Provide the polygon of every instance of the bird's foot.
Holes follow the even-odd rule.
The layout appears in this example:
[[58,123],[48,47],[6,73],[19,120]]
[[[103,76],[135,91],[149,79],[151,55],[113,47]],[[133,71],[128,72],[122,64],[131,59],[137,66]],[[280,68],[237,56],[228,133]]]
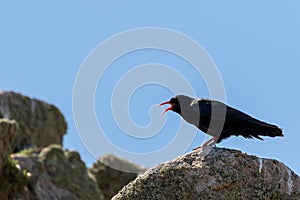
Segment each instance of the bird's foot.
[[210,146],[208,147],[213,147],[215,145],[216,141],[215,142],[216,138],[214,137],[212,138],[203,144],[203,145],[193,149],[193,151],[197,150],[201,148],[204,148]]
[[202,146],[200,146],[198,147],[193,149],[193,151],[197,150],[202,148]]

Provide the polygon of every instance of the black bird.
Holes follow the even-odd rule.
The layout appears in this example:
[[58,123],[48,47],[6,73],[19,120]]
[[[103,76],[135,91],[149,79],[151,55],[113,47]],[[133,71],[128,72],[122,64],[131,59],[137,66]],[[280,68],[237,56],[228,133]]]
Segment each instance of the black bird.
[[183,95],[179,95],[172,98],[168,101],[161,103],[160,106],[167,104],[171,106],[164,110],[163,114],[168,111],[171,110],[181,115],[184,120],[194,125],[202,131],[209,135],[214,137],[208,141],[200,147],[196,148],[197,149],[202,147],[211,146],[222,141],[222,140],[231,136],[232,135],[238,136],[240,135],[246,138],[250,139],[255,138],[263,140],[260,136],[265,136],[274,137],[279,136],[284,137],[281,129],[274,125],[263,122],[248,115],[236,109],[226,105],[224,103],[214,100],[199,98],[201,99],[194,99],[190,97]]

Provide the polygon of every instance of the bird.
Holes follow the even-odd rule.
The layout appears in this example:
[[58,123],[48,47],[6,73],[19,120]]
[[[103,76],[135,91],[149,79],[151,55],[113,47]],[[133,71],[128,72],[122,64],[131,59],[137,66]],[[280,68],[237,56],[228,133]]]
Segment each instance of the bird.
[[191,124],[195,126],[203,132],[213,137],[201,146],[192,150],[197,150],[197,149],[215,145],[223,140],[232,136],[243,136],[244,138],[251,139],[255,138],[260,140],[264,140],[261,136],[277,137],[275,136],[283,137],[282,129],[274,125],[264,122],[253,117],[243,112],[229,106],[219,101],[205,98],[201,98],[195,99],[185,95],[178,95],[173,97],[168,101],[158,104],[161,106],[168,104],[171,106],[164,110],[162,114],[163,114],[170,110],[178,114],[186,121]]

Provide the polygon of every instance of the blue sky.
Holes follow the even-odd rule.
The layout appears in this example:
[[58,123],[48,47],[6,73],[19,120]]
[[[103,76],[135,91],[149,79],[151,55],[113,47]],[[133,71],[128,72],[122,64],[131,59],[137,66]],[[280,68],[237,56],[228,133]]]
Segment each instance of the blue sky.
[[[76,75],[85,58],[98,44],[114,34],[134,28],[149,27],[161,27],[175,30],[187,35],[203,46],[214,61],[220,71],[226,91],[227,103],[255,117],[278,125],[283,128],[285,137],[273,139],[265,138],[265,141],[247,140],[240,137],[227,139],[217,146],[237,149],[263,157],[278,159],[286,164],[298,174],[300,174],[299,162],[300,158],[297,148],[299,144],[299,115],[300,109],[298,102],[300,95],[299,90],[300,58],[300,17],[298,1],[279,2],[275,1],[228,1],[224,2],[214,1],[193,1],[177,4],[172,1],[160,1],[142,2],[138,1],[122,2],[112,1],[105,3],[98,1],[60,1],[42,2],[38,1],[14,2],[5,1],[0,3],[0,48],[1,90],[12,90],[56,105],[63,113],[68,123],[68,130],[64,140],[64,148],[79,151],[83,160],[90,166],[95,160],[84,147],[79,138],[72,115],[72,93]],[[97,102],[109,95],[113,87],[108,87],[116,79],[132,67],[149,62],[163,63],[177,70],[190,80],[198,96],[210,97],[203,79],[195,77],[186,71],[188,64],[181,59],[169,53],[155,50],[142,50],[125,55],[114,63],[115,66],[127,66],[120,70],[112,65],[103,80],[107,79],[108,83],[98,85],[95,105],[97,116],[110,116],[108,108]],[[169,90],[153,85],[139,89],[132,97],[129,106],[133,120],[141,126],[149,123],[148,109],[153,105],[169,99],[173,95]],[[118,130],[113,122],[105,123],[106,128],[112,130],[111,137],[114,142],[133,151],[145,152],[159,148],[170,141],[180,122],[179,116],[169,112],[166,117],[167,121],[162,135],[157,138],[139,145],[134,145],[128,140],[118,140]],[[203,142],[204,134],[199,132],[189,150]],[[139,163],[148,166],[148,163]],[[109,77],[116,78],[111,81]]]

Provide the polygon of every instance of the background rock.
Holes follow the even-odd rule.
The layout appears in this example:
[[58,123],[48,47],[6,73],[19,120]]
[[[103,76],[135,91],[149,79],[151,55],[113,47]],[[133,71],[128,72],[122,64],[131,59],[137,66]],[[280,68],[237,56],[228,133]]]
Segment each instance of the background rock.
[[50,144],[58,144],[62,145],[63,136],[66,131],[67,125],[63,116],[59,110],[54,106],[43,102],[39,100],[29,98],[19,94],[12,92],[0,92],[0,118],[5,119],[14,120],[18,123],[18,127],[17,134],[11,144],[15,152],[21,149],[27,148],[32,146],[43,147],[47,146]]
[[38,199],[44,200],[61,199],[68,199],[72,200],[81,199],[91,200],[98,199],[103,199],[101,192],[97,187],[97,183],[93,176],[88,172],[78,153],[73,151],[65,151],[58,145],[51,145],[48,147],[44,148],[40,151],[37,149],[26,150],[17,154],[12,155],[12,158],[18,162],[22,171],[26,171],[27,178],[28,180],[27,187],[31,189],[33,194],[30,196],[34,196]]
[[[127,171],[146,171],[136,165],[110,155],[104,157],[88,171],[77,152],[63,150],[61,147],[63,136],[66,131],[67,126],[64,118],[60,111],[54,106],[13,92],[0,92],[0,195],[0,200],[11,199],[20,199],[24,200],[31,199],[105,199],[109,199],[130,181],[136,178],[137,173],[131,173],[121,172],[106,166],[102,162],[114,167],[122,165]],[[101,189],[104,189],[103,197]]]
[[0,189],[0,199],[3,200],[13,200],[17,199],[24,200],[35,200],[36,198],[35,194],[31,192],[28,184],[28,180],[26,176],[26,172],[21,170],[19,164],[14,160],[10,158],[8,158],[6,163],[3,167],[3,169],[0,175],[0,182],[1,180]]
[[[121,189],[131,181],[135,179],[136,178],[138,174],[136,173],[130,173],[117,170],[113,168],[121,169],[121,165],[124,170],[137,172],[138,171],[142,172],[146,170],[146,169],[122,159],[116,157],[112,155],[105,155],[105,156],[99,159],[89,170],[95,177],[97,181],[99,189],[103,192],[104,197],[108,200],[109,199],[116,194]],[[111,166],[115,168],[108,167]]]
[[2,170],[8,159],[10,154],[13,152],[13,148],[14,148],[12,144],[16,136],[17,126],[17,124],[14,120],[0,119],[0,175],[2,174]]
[[122,189],[117,195],[113,197],[114,200],[121,199],[131,200],[134,199],[290,199],[300,199],[300,179],[297,175],[281,162],[270,159],[262,159],[255,156],[248,155],[236,150],[218,148],[214,148],[203,158],[208,149],[191,152],[172,161],[161,164],[147,171]]

